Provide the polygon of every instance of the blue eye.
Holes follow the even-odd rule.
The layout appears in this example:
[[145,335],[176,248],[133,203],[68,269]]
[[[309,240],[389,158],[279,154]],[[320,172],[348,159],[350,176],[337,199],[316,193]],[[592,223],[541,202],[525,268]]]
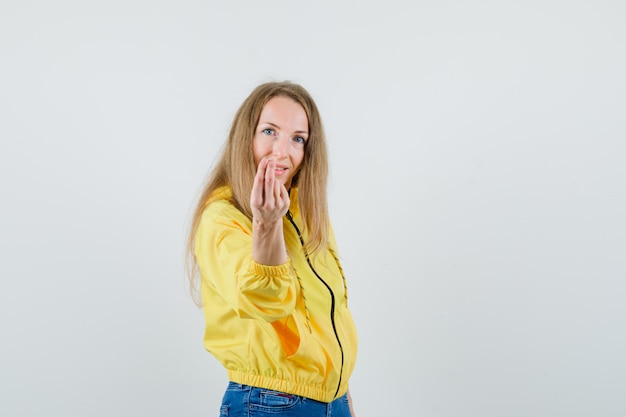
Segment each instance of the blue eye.
[[295,141],[298,143],[302,143],[301,144],[305,142],[305,139],[302,137],[295,137],[294,140]]
[[267,128],[265,129],[263,129],[262,132],[263,133],[267,135],[273,135],[275,134],[273,129]]

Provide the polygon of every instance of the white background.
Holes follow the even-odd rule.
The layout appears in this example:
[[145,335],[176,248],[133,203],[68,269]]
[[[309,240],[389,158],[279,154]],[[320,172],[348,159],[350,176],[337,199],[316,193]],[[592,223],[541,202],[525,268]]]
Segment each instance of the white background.
[[351,384],[357,415],[362,416],[604,416],[626,416],[626,222],[626,3],[620,0],[307,2],[293,1],[208,2],[184,0],[0,1],[0,338],[0,416],[216,416],[227,375],[202,345],[203,318],[187,294],[182,267],[186,226],[200,185],[219,151],[237,106],[259,82],[288,79],[303,84],[317,100],[326,126],[331,154],[331,213],[349,283],[351,305],[360,334],[360,356]]

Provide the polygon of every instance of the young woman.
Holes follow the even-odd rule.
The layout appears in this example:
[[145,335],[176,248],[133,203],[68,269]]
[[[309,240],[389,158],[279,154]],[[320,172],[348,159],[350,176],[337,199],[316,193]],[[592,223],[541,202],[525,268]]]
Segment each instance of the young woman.
[[351,402],[348,391],[348,381],[355,364],[358,336],[349,310],[346,283],[337,254],[337,247],[328,216],[326,189],[328,166],[325,137],[319,112],[312,98],[302,86],[288,82],[260,84],[245,100],[236,114],[221,157],[212,172],[200,198],[192,221],[188,245],[192,288],[199,290],[206,320],[205,347],[225,366],[230,381],[222,402],[221,416],[351,416]]

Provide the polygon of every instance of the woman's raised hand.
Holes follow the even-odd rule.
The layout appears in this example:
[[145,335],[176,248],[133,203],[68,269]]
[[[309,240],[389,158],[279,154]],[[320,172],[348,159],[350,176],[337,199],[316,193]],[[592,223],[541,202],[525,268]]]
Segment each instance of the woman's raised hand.
[[258,222],[270,224],[277,222],[282,222],[282,218],[286,213],[290,205],[289,195],[284,185],[276,178],[275,173],[276,163],[272,158],[267,158],[260,161],[256,173],[252,190],[250,202],[254,220]]
[[252,258],[255,262],[266,265],[280,265],[288,261],[283,232],[283,217],[289,208],[289,195],[285,187],[276,177],[275,172],[276,164],[273,159],[263,159],[259,163],[251,194],[250,201],[253,216],[252,223]]

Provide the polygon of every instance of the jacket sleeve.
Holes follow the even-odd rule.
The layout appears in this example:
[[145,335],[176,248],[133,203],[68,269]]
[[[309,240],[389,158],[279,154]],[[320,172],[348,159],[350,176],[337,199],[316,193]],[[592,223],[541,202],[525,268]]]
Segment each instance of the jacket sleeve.
[[[195,238],[195,253],[201,276],[201,285],[210,287],[202,294],[212,294],[219,297],[225,302],[242,318],[252,318],[271,322],[289,316],[295,308],[296,296],[296,276],[289,259],[283,265],[271,266],[258,264],[252,258],[252,237],[251,222],[233,206],[225,202],[216,202],[208,206],[201,219]],[[205,304],[211,303],[212,299],[204,299]]]

